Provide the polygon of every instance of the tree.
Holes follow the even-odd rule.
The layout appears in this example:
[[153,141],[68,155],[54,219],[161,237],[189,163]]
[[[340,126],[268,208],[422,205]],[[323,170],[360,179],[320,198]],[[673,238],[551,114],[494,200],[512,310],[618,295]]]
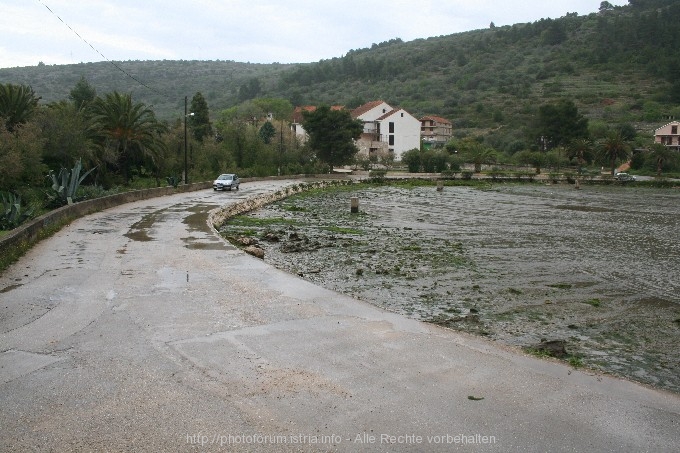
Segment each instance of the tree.
[[193,97],[191,102],[190,109],[192,115],[187,118],[194,138],[199,142],[203,142],[204,138],[213,136],[213,132],[209,116],[209,111],[207,103],[201,92],[197,92]]
[[536,173],[540,175],[541,169],[545,166],[547,159],[545,153],[539,152],[534,152],[526,150],[517,153],[513,156],[517,163],[523,165],[529,165],[535,168]]
[[0,167],[2,171],[2,178],[0,178],[0,190],[9,191],[20,191],[20,189],[29,185],[39,187],[44,181],[46,170],[41,159],[42,140],[40,136],[39,126],[33,122],[18,126],[13,132],[8,131],[0,121]]
[[461,156],[464,161],[473,164],[476,173],[481,172],[481,168],[483,164],[490,164],[496,162],[496,155],[493,149],[486,146],[474,139],[465,139],[458,144],[458,147],[461,152]]
[[289,119],[293,112],[294,108],[289,100],[277,98],[257,98],[251,102],[259,108],[265,114],[272,114],[273,119]]
[[63,101],[50,104],[37,115],[34,122],[40,126],[41,134],[45,141],[43,148],[43,160],[50,169],[70,168],[76,160],[82,159],[84,166],[88,168],[97,166],[102,162],[98,161],[93,149],[90,133],[89,121],[85,112],[79,108],[72,102]]
[[261,84],[259,78],[251,78],[247,83],[242,84],[239,89],[238,98],[241,102],[255,98],[261,91]]
[[75,105],[76,109],[80,110],[86,107],[92,103],[96,98],[96,92],[95,88],[90,85],[83,76],[79,81],[71,91],[70,90],[69,98],[73,103]]
[[586,161],[590,159],[590,155],[593,149],[593,143],[587,139],[582,138],[572,141],[567,149],[569,157],[576,159],[578,166],[578,173],[581,174],[582,168]]
[[614,8],[612,4],[610,2],[606,1],[602,1],[600,4],[599,10],[600,12],[612,10]]
[[547,104],[539,107],[537,138],[541,138],[544,145],[542,150],[546,150],[558,146],[567,146],[573,140],[588,137],[588,120],[579,113],[575,104],[570,100],[561,100],[554,104]]
[[108,94],[103,98],[97,98],[93,104],[93,121],[100,134],[102,148],[113,150],[118,166],[122,171],[126,184],[131,180],[130,170],[136,166],[140,167],[145,163],[153,166],[161,151],[165,145],[161,139],[161,134],[166,128],[156,120],[153,111],[141,103],[133,104],[131,95],[115,92]]
[[37,108],[40,97],[37,97],[30,86],[9,84],[0,84],[0,119],[3,119],[6,128],[9,132],[13,132],[18,125],[25,123],[30,120]]
[[609,162],[612,176],[613,174],[614,176],[617,162],[628,157],[629,147],[619,132],[611,132],[605,140],[600,143],[600,151],[603,158],[604,159]]
[[654,160],[656,167],[656,172],[657,176],[661,176],[662,170],[663,172],[664,165],[674,157],[674,152],[666,146],[660,143],[656,143],[652,145],[651,153],[652,152],[651,156]]
[[408,171],[412,173],[416,173],[420,171],[421,165],[421,152],[418,148],[414,148],[405,152],[401,156],[401,162],[407,165]]
[[363,131],[363,123],[352,118],[349,110],[332,110],[329,106],[323,105],[312,111],[303,111],[303,126],[309,136],[309,145],[315,151],[318,158],[330,166],[332,171],[334,166],[350,164],[358,150],[353,141],[358,139]]
[[259,135],[262,140],[265,144],[270,144],[272,139],[276,134],[276,130],[270,121],[266,121],[263,125],[259,130]]

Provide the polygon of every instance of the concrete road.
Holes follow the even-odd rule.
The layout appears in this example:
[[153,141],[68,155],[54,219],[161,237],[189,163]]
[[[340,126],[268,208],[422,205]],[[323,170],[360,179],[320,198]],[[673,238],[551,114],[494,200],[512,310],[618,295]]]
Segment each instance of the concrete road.
[[559,363],[534,358],[494,343],[405,318],[316,286],[272,268],[225,243],[205,223],[209,210],[292,182],[248,182],[237,192],[215,193],[211,190],[177,195],[129,204],[80,219],[40,244],[0,277],[0,451],[473,451],[680,451],[680,396],[621,380],[569,368]]

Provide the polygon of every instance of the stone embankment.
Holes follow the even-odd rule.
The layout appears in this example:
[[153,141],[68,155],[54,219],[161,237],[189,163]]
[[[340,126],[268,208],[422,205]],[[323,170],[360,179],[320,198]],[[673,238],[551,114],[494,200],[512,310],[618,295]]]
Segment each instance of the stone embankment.
[[354,180],[343,180],[334,179],[330,180],[322,180],[309,183],[301,182],[277,191],[249,198],[241,202],[226,206],[221,207],[210,212],[208,218],[208,223],[217,231],[231,218],[257,209],[268,204],[281,200],[288,197],[308,190],[321,189],[331,186],[355,184]]

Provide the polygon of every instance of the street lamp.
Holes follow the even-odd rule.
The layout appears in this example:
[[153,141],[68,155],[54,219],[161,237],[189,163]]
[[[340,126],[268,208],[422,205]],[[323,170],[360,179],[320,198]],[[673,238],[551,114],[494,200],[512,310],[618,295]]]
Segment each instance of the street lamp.
[[184,123],[184,171],[185,175],[184,179],[184,183],[188,185],[188,171],[187,150],[187,117],[195,115],[192,113],[187,113],[187,103],[189,97],[185,96]]

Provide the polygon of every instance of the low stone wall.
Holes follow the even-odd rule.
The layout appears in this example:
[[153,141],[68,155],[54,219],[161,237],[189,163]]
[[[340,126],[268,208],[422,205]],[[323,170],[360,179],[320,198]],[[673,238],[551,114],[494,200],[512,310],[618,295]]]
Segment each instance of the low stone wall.
[[171,186],[131,191],[93,199],[87,200],[58,208],[22,225],[0,238],[0,255],[13,254],[20,248],[27,248],[40,240],[43,231],[58,227],[80,217],[123,204],[152,198],[180,193],[206,189],[212,186],[212,182],[201,182],[176,187]]
[[[153,198],[187,192],[207,189],[212,187],[212,181],[207,181],[177,186],[176,188],[171,186],[138,190],[87,200],[58,208],[28,222],[13,230],[0,238],[0,256],[7,258],[1,261],[0,271],[12,261],[20,256],[33,245],[42,239],[71,221],[90,214],[127,203]],[[306,178],[345,179],[346,175],[288,175],[265,177],[241,178],[242,183],[257,181]]]
[[301,192],[316,189],[320,189],[335,185],[347,185],[352,184],[356,181],[345,179],[334,178],[311,182],[301,182],[284,188],[275,192],[255,196],[231,205],[218,208],[210,212],[208,218],[208,223],[217,231],[230,218],[252,211],[270,203],[275,202]]

